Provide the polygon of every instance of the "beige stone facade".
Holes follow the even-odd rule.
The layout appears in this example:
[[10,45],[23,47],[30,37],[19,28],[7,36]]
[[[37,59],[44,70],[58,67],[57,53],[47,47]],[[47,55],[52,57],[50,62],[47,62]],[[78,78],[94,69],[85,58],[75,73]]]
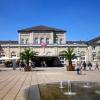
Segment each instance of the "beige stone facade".
[[[19,37],[18,41],[7,41],[5,42],[1,41],[0,44],[1,44],[0,51],[0,61],[2,62],[6,60],[10,60],[15,59],[17,60],[19,57],[20,52],[24,51],[24,49],[29,48],[34,51],[38,52],[38,56],[43,57],[45,56],[50,57],[58,57],[61,63],[61,64],[65,64],[64,58],[60,57],[59,58],[59,54],[62,50],[66,50],[69,47],[73,48],[76,55],[77,55],[77,59],[74,59],[73,62],[74,64],[77,61],[84,61],[88,62],[89,61],[93,62],[97,61],[97,55],[100,50],[100,37],[95,38],[89,41],[66,41],[65,37],[66,31],[53,28],[42,26],[39,26],[35,27],[22,30],[19,30],[18,33]],[[45,47],[43,47],[42,48],[41,43],[46,43]]]

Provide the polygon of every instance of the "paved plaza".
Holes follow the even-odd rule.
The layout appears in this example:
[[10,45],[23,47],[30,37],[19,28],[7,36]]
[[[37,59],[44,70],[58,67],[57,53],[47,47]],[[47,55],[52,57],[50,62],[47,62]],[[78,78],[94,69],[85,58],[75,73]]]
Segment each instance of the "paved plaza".
[[20,71],[19,69],[13,70],[11,69],[13,68],[0,68],[0,100],[40,100],[40,95],[38,91],[39,91],[38,89],[38,85],[36,84],[45,84],[51,82],[57,82],[70,80],[75,81],[100,81],[100,71],[97,70],[93,71],[86,71],[82,74],[84,75],[77,75],[75,71],[66,71],[66,69],[62,67],[63,68],[35,68],[33,71],[29,72],[25,72],[22,70]]

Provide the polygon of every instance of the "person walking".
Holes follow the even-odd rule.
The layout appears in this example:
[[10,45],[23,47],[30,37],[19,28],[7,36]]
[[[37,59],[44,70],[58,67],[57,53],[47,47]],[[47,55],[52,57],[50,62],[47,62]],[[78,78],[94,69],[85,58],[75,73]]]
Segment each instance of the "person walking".
[[84,60],[83,65],[84,70],[86,70],[86,62]]
[[78,61],[76,70],[78,75],[80,75],[80,68],[81,66],[79,62]]
[[35,68],[35,62],[32,62],[32,67]]
[[19,69],[21,72],[21,62],[19,62]]
[[98,69],[99,70],[98,62],[96,62],[95,69],[95,70]]
[[89,60],[88,65],[90,71],[92,67],[92,65],[90,61]]

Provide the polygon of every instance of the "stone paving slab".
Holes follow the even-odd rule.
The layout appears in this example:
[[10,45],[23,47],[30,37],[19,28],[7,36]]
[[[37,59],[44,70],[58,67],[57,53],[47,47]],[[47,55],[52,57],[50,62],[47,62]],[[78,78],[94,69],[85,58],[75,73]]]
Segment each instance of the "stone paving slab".
[[[22,70],[23,71],[18,70],[20,69],[12,70],[12,68],[6,69],[8,68],[4,69],[6,68],[0,68],[1,72],[0,70],[0,100],[40,100],[40,96],[38,86],[38,84],[44,83],[45,84],[51,82],[57,82],[70,80],[73,81],[96,81],[100,82],[100,71],[97,70],[93,71],[85,71],[83,75],[77,75],[75,71],[66,71],[66,68],[62,68],[64,67],[60,68],[35,68],[33,71],[29,72],[25,72]],[[7,71],[4,71],[5,70]]]

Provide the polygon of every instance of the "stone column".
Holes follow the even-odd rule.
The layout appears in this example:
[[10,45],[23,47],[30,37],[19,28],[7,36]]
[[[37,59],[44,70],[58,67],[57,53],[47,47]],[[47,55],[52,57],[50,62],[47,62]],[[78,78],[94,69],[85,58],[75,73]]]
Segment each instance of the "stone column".
[[31,32],[29,38],[29,44],[33,44],[33,34],[35,33]]
[[40,38],[38,38],[38,44],[40,44]]
[[18,37],[18,43],[20,44],[21,43],[20,34],[19,32]]

